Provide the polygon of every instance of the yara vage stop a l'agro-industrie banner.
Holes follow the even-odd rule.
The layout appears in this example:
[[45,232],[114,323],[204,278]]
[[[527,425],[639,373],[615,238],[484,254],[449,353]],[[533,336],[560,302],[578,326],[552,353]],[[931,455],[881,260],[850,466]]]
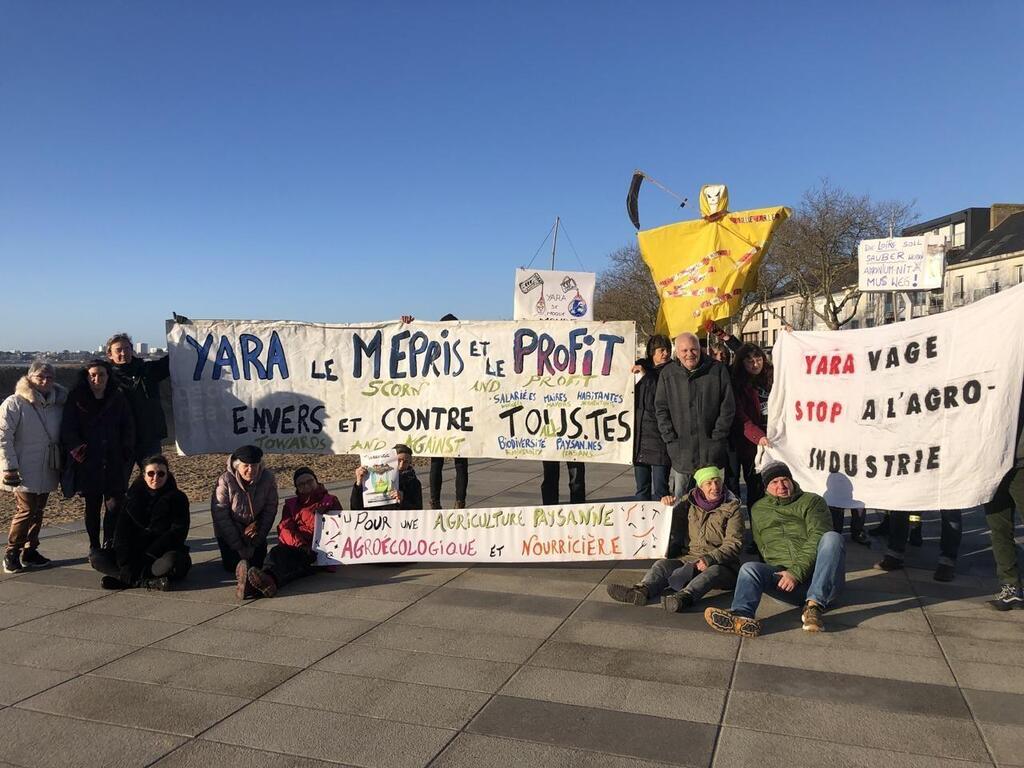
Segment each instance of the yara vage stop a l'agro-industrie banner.
[[254,443],[269,452],[363,454],[406,442],[417,455],[577,460],[629,464],[632,458],[635,333],[632,322],[500,321],[386,323],[347,325],[268,321],[197,320],[171,324],[168,335],[176,442],[182,454],[232,451],[243,444]]
[[774,460],[785,460],[803,489],[823,494],[830,505],[912,511],[967,508],[987,502],[1014,461],[1024,365],[1024,285],[952,311],[874,328],[842,331],[782,333],[774,347],[775,383],[769,399],[767,435],[774,445],[761,456],[760,466]]

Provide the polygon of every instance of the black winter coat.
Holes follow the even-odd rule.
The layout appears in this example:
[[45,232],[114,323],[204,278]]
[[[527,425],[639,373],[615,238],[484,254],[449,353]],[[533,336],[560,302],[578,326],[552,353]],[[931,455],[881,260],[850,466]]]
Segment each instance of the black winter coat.
[[97,400],[84,377],[70,393],[64,407],[61,428],[61,442],[67,452],[85,443],[85,457],[83,463],[77,463],[69,456],[65,459],[72,464],[74,476],[73,492],[84,496],[101,494],[111,497],[124,494],[127,484],[127,466],[134,456],[135,436],[134,421],[128,401],[110,380],[103,398]]
[[671,361],[661,371],[655,397],[655,408],[660,432],[668,451],[674,471],[691,474],[701,466],[712,465],[722,468],[728,467],[728,438],[735,414],[735,405],[728,368],[704,354],[693,371],[686,370],[678,360]]
[[114,547],[117,563],[120,568],[130,567],[144,557],[154,560],[172,550],[187,551],[186,542],[190,524],[189,502],[185,494],[178,489],[172,474],[158,491],[151,491],[141,477],[134,482],[128,491],[125,505],[118,519],[114,540]]
[[[145,361],[134,357],[130,363],[119,365],[112,365],[115,383],[128,400],[135,420],[136,428],[136,452],[164,439],[168,435],[167,424],[160,397],[160,382],[169,377],[169,355],[157,360]],[[148,457],[135,455],[136,459],[141,460]]]
[[659,430],[655,407],[655,397],[660,373],[667,363],[657,367],[645,358],[637,361],[637,364],[644,368],[644,375],[634,386],[634,406],[635,410],[633,460],[633,464],[658,465],[668,466],[671,462],[668,452]]

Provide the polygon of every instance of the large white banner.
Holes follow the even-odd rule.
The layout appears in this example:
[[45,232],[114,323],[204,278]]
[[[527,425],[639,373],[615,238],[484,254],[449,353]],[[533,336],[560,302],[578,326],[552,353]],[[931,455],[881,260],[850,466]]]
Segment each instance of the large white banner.
[[592,320],[596,275],[591,272],[584,272],[517,269],[515,279],[513,317],[517,320],[551,319],[556,320]]
[[170,326],[168,337],[176,441],[182,454],[227,452],[250,442],[269,452],[363,454],[406,442],[417,455],[578,460],[629,464],[632,458],[634,329],[630,322],[430,322],[335,325],[289,322],[198,320]]
[[662,558],[667,547],[673,509],[656,502],[625,502],[426,511],[341,511],[318,515],[314,538],[318,565],[388,562],[480,562],[505,563],[585,561]]
[[774,348],[775,382],[769,401],[767,434],[773,445],[764,458],[785,460],[803,489],[824,495],[830,505],[914,511],[967,508],[988,501],[1013,463],[1024,363],[1024,286],[1019,286],[957,310],[876,328],[831,332],[797,332],[781,334]]

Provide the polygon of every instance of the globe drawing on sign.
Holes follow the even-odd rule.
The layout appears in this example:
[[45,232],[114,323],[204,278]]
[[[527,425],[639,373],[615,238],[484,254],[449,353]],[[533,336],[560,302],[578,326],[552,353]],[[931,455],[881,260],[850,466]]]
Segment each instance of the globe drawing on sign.
[[568,309],[570,315],[577,318],[582,317],[586,314],[588,307],[586,301],[578,294],[570,303]]

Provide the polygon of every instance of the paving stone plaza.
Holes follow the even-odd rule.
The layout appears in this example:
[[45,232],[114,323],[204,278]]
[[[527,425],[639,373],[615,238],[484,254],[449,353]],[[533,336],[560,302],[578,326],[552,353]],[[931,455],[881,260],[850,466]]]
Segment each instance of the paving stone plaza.
[[[743,640],[710,632],[699,610],[679,614],[612,603],[604,590],[607,582],[635,582],[647,564],[635,562],[526,567],[409,565],[348,567],[289,585],[276,599],[239,603],[220,564],[207,505],[194,505],[190,541],[195,567],[179,592],[104,591],[86,562],[87,540],[80,528],[47,528],[41,549],[58,567],[0,577],[0,766],[301,766],[345,765],[419,768],[559,766],[633,768],[674,765],[773,768],[875,766],[920,768],[1024,765],[1024,611],[995,612],[984,603],[997,590],[985,521],[978,511],[966,515],[957,580],[947,585],[931,580],[937,554],[938,520],[926,517],[924,547],[909,550],[907,571],[886,573],[871,570],[881,551],[847,543],[848,583],[842,605],[826,614],[826,634],[802,632],[797,610],[765,597],[759,615],[767,617],[762,637]],[[540,463],[478,460],[470,462],[469,506],[539,504]],[[622,499],[633,493],[632,468],[589,464],[587,481],[590,500]],[[710,604],[728,606],[728,597],[719,595]]]

